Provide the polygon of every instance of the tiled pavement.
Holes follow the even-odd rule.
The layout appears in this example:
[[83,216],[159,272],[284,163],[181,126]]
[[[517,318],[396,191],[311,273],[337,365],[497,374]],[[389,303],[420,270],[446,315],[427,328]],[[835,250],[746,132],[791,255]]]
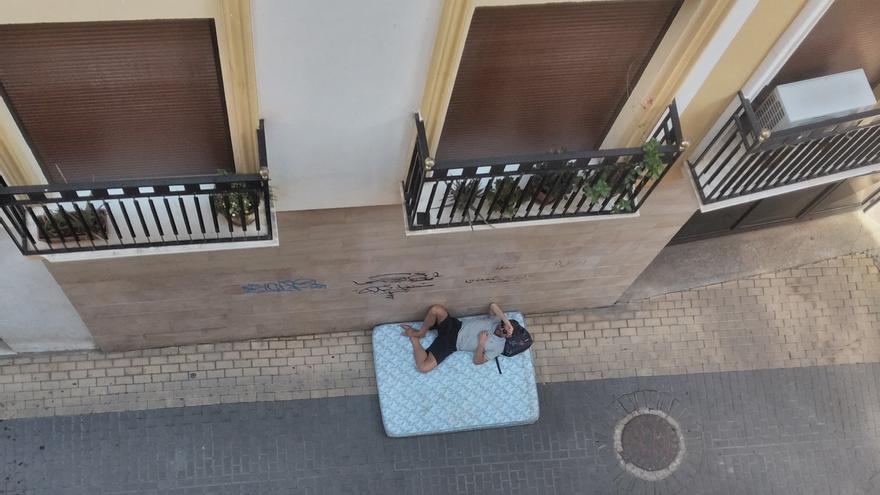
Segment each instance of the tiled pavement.
[[[801,367],[832,364],[880,362],[880,275],[872,257],[862,254],[828,260],[808,266],[697,289],[672,293],[642,301],[608,308],[551,315],[532,315],[526,320],[537,341],[534,345],[539,382],[555,382],[707,372]],[[0,358],[0,419],[149,409],[173,407],[375,394],[369,331],[281,339],[176,347],[121,353],[70,353]]]
[[[376,396],[363,396],[238,404],[0,421],[0,493],[21,495],[176,494],[505,494],[749,494],[880,494],[880,364],[864,364],[552,383],[540,386],[541,420],[531,426],[403,439],[388,439],[382,431]],[[622,415],[619,405],[634,397],[655,397],[687,432],[685,460],[670,478],[650,484],[624,473],[610,447],[612,424]]]

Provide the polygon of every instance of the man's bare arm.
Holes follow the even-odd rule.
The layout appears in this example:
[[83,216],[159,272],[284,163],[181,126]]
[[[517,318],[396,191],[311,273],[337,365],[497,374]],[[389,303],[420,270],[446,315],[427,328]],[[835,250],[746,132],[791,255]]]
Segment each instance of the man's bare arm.
[[480,365],[489,362],[485,355],[485,344],[489,336],[488,332],[484,331],[479,334],[478,346],[474,352],[473,361],[474,365]]
[[489,311],[490,315],[499,318],[503,321],[508,321],[503,311],[497,303],[492,302],[489,306]]
[[493,302],[489,306],[489,312],[491,316],[498,318],[503,322],[505,327],[509,332],[512,331],[512,326],[505,314],[498,304]]

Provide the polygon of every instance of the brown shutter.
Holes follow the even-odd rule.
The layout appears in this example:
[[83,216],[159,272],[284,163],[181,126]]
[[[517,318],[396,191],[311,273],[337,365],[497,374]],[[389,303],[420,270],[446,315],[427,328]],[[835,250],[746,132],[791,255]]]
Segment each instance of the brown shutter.
[[596,148],[600,144],[629,93],[635,85],[681,2],[677,0],[637,0],[614,2],[591,2],[479,8],[475,11],[466,41],[437,151],[438,159],[460,159],[539,152],[562,148],[571,151]]
[[872,86],[880,85],[880,0],[836,0],[788,60],[769,86],[765,89],[764,94],[768,94],[777,85],[813,78],[863,67]]
[[232,151],[212,19],[174,20],[0,25],[0,78],[5,98],[50,182],[79,182],[106,179],[212,174],[218,169],[234,170]]

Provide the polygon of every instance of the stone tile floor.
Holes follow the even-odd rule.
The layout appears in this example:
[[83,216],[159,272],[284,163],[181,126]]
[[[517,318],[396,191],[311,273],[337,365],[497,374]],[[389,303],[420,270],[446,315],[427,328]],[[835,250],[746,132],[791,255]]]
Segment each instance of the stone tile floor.
[[[812,494],[880,494],[880,274],[871,255],[858,254],[782,271],[607,308],[527,317],[534,335],[542,414],[538,424],[522,427],[393,440],[383,434],[376,397],[368,332],[166,348],[124,353],[70,353],[0,358],[0,494],[120,494],[429,493]],[[659,481],[644,481],[621,467],[612,436],[622,418],[643,408],[661,410],[679,424],[684,451],[671,475]],[[642,442],[638,456],[651,459],[653,444]],[[674,445],[655,448],[666,458]]]
[[[536,340],[534,348],[539,382],[545,383],[599,379],[880,362],[880,274],[873,258],[867,254],[854,254],[801,267],[605,308],[548,315],[530,315],[526,321]],[[242,342],[173,347],[121,353],[84,352],[0,357],[0,419],[152,409],[173,407],[375,394],[369,331]]]
[[[0,421],[0,493],[12,495],[182,494],[420,494],[745,494],[880,494],[880,363],[594,380],[544,384],[539,387],[542,415],[536,425],[392,440],[383,434],[376,396],[246,403]],[[686,448],[680,466],[662,481],[647,482],[632,476],[618,463],[611,441],[614,425],[629,408],[649,402],[680,423]]]

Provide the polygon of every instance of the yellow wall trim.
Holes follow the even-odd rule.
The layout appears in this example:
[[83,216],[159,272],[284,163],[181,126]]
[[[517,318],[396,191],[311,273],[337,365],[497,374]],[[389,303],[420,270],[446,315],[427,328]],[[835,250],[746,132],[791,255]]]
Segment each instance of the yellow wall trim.
[[220,50],[224,84],[234,156],[237,172],[256,172],[259,168],[256,132],[259,116],[251,14],[251,0],[220,0],[221,12],[216,20],[218,44]]
[[4,101],[0,98],[0,172],[9,185],[41,184],[46,182],[43,172],[25,140]]
[[424,120],[429,149],[432,153],[436,150],[446,113],[469,27],[474,11],[473,0],[446,0],[439,24],[420,111]]

